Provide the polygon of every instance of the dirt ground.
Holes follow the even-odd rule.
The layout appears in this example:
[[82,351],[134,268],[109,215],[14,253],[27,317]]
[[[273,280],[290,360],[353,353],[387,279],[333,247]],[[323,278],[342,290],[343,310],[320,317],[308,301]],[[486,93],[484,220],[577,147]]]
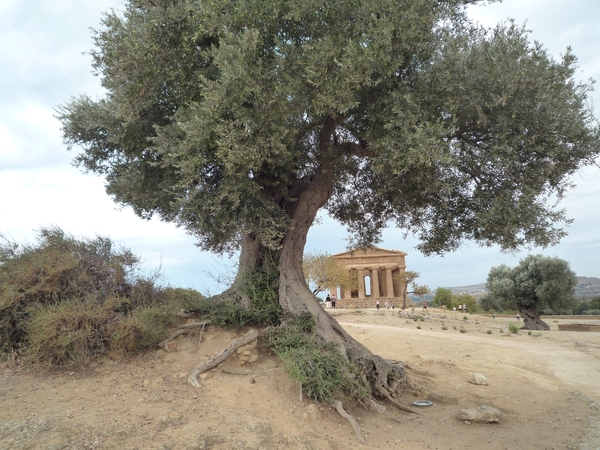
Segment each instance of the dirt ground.
[[[200,344],[196,337],[180,337],[176,342],[177,349],[170,353],[159,350],[132,359],[115,354],[86,371],[39,375],[5,365],[0,372],[0,449],[345,449],[350,448],[397,449],[600,449],[600,333],[558,331],[558,320],[547,319],[552,331],[511,334],[507,328],[514,318],[496,318],[430,309],[423,321],[413,319],[411,311],[341,310],[331,311],[351,335],[384,358],[405,362],[413,391],[405,394],[401,402],[410,406],[419,414],[411,414],[389,407],[381,414],[360,409],[351,409],[367,441],[362,445],[347,422],[327,405],[317,405],[299,398],[299,386],[286,375],[276,358],[259,349],[247,349],[200,377],[201,389],[186,383],[190,370],[225,347],[240,331],[205,330]],[[460,410],[491,404],[502,411],[501,424],[469,423],[456,418]],[[467,382],[473,373],[484,374],[490,385],[477,385]],[[412,407],[413,400],[434,399],[432,407]],[[559,319],[561,323],[600,323]]]

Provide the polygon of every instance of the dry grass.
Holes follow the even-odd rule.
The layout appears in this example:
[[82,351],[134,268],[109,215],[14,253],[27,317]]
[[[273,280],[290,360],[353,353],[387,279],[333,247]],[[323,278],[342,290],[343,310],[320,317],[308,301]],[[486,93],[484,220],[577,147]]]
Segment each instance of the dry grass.
[[56,367],[82,366],[107,351],[116,350],[134,352],[154,345],[164,338],[175,321],[175,313],[182,302],[181,297],[189,292],[157,286],[158,275],[144,276],[139,272],[139,259],[130,250],[118,248],[109,238],[78,239],[57,228],[44,228],[39,231],[35,244],[21,244],[5,239],[0,245],[0,356],[18,355],[21,360],[37,365]]

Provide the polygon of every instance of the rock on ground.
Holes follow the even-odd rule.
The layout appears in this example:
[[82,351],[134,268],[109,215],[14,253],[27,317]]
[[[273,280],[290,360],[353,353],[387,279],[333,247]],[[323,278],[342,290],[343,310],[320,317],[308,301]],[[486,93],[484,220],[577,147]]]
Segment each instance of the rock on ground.
[[461,409],[457,416],[459,420],[480,423],[499,423],[503,420],[502,413],[499,409],[487,405],[483,405],[477,408],[467,409]]

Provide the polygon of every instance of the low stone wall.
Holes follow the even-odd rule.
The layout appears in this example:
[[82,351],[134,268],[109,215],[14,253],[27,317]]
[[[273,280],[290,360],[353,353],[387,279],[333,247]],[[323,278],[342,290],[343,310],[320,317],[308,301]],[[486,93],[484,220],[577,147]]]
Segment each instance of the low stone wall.
[[559,324],[558,327],[559,331],[571,331],[592,332],[600,332],[600,325],[582,324]]

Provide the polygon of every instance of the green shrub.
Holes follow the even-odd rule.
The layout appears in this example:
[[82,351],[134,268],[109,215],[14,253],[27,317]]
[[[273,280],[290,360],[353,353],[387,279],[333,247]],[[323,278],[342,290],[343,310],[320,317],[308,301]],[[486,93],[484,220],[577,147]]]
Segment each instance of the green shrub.
[[336,398],[348,397],[355,398],[363,398],[367,393],[360,383],[356,368],[343,357],[333,344],[323,345],[317,344],[315,337],[316,324],[311,314],[305,313],[278,327],[270,327],[265,334],[265,340],[270,349],[281,358],[284,367],[291,376],[302,383],[303,392],[309,397],[317,401],[326,401]]
[[416,328],[418,329],[422,329],[423,328],[419,325],[418,324]]
[[517,325],[513,323],[509,323],[509,327],[508,327],[510,332],[514,334],[516,334],[518,333],[520,329]]
[[185,310],[193,309],[198,303],[205,299],[205,296],[193,289],[190,289],[166,287],[165,291],[165,295],[167,303],[178,309]]
[[159,305],[155,306],[148,306],[139,308],[134,311],[132,315],[133,319],[138,321],[142,333],[136,346],[140,349],[153,347],[167,337],[171,328],[176,324],[177,320],[171,308],[165,305]]
[[486,333],[491,335],[493,333],[491,329],[489,330],[487,330]]
[[466,329],[461,327],[459,331],[461,332],[459,333],[467,333],[467,330]]
[[446,330],[448,330],[448,327],[444,325],[442,325],[441,329],[445,331]]

